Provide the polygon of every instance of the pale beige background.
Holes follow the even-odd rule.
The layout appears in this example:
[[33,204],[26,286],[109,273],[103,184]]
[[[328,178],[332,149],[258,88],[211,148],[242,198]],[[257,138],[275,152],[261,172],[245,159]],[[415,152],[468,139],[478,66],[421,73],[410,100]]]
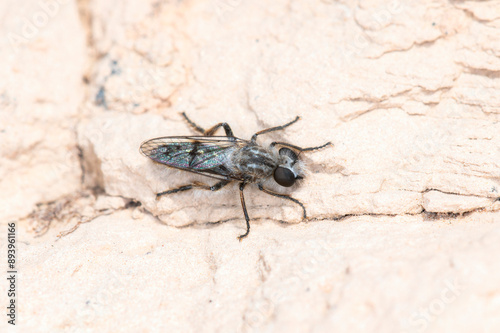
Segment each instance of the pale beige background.
[[[0,211],[2,250],[5,254],[6,222],[18,221],[18,325],[11,331],[192,332],[500,332],[500,3],[496,1],[332,1],[264,1],[218,0],[166,1],[122,0],[92,1],[25,0],[0,2]],[[241,244],[235,237],[245,231],[236,185],[215,193],[185,193],[154,201],[154,193],[191,181],[193,177],[154,165],[137,151],[141,142],[152,137],[192,134],[178,113],[184,110],[204,128],[226,120],[238,137],[247,138],[262,128],[282,124],[301,114],[302,120],[283,132],[265,137],[308,147],[332,141],[335,147],[303,155],[309,171],[305,180],[289,192],[306,204],[310,220],[301,222],[299,208],[249,187],[246,196],[253,229]],[[56,237],[79,222],[88,222],[63,238]],[[0,280],[2,305],[6,297],[6,279]]]

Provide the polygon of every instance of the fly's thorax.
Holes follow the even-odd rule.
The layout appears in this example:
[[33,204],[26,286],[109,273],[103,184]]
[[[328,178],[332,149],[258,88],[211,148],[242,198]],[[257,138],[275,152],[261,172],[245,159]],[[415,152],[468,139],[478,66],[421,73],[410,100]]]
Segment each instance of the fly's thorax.
[[231,167],[235,173],[239,174],[250,182],[255,182],[271,176],[278,165],[279,162],[278,157],[273,151],[258,145],[247,145],[235,150],[230,154]]

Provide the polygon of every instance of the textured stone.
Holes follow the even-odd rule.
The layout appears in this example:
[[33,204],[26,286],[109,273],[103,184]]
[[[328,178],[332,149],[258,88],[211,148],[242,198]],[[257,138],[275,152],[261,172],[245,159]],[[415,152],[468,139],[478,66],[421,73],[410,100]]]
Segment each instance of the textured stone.
[[[18,328],[22,331],[86,331],[237,332],[444,332],[499,331],[500,158],[499,1],[292,1],[184,1],[128,0],[86,1],[0,1],[1,18],[0,62],[0,223],[18,218]],[[238,243],[237,238],[245,229],[236,183],[214,194],[201,191],[180,193],[155,200],[155,193],[196,180],[213,181],[156,165],[139,153],[140,142],[154,137],[193,134],[180,115],[184,111],[204,128],[226,120],[237,136],[246,139],[260,129],[285,123],[300,114],[302,120],[284,131],[259,138],[264,143],[279,140],[306,147],[331,141],[335,147],[301,154],[308,172],[303,182],[287,191],[306,205],[310,220],[301,222],[300,209],[293,203],[265,195],[250,185],[245,193],[252,227],[249,237]],[[43,19],[43,12],[49,20],[30,30],[34,18]],[[0,279],[0,290],[6,290],[6,279]],[[23,37],[13,41],[12,32]],[[1,320],[0,331],[8,324]]]
[[[72,2],[61,4],[55,1],[26,1],[16,4],[3,1],[0,5],[0,13],[5,14],[2,23],[0,45],[0,78],[0,163],[0,220],[4,223],[13,219],[25,216],[32,211],[37,203],[51,201],[80,189],[81,171],[76,144],[75,125],[79,107],[83,101],[84,89],[82,79],[85,69],[86,55],[84,33],[78,18],[76,4]],[[47,7],[47,3],[53,4]]]
[[454,194],[443,193],[439,191],[430,191],[424,194],[423,208],[428,212],[439,213],[450,213],[448,212],[456,213],[469,212],[469,211],[486,207],[491,207],[496,199],[491,199],[482,197],[458,195]]
[[118,323],[123,330],[206,332],[281,331],[288,332],[327,331],[442,332],[452,328],[456,332],[468,332],[473,326],[490,328],[494,332],[499,327],[498,286],[500,267],[497,254],[500,250],[499,213],[475,213],[461,218],[426,221],[424,216],[375,217],[371,216],[352,217],[339,223],[329,220],[285,226],[268,221],[254,222],[251,235],[241,243],[235,238],[244,228],[239,220],[207,227],[174,228],[160,224],[150,215],[133,220],[131,211],[122,211],[82,225],[74,232],[54,243],[56,229],[51,229],[44,239],[35,239],[21,231],[18,239],[29,240],[29,244],[21,243],[23,277],[19,282],[20,326],[30,332],[42,328],[65,327],[77,331],[94,330],[114,332]]

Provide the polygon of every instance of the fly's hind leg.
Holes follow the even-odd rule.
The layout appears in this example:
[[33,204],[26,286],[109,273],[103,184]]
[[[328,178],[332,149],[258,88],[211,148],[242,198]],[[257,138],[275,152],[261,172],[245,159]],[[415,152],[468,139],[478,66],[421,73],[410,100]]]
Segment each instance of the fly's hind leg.
[[273,192],[264,188],[263,187],[261,184],[258,184],[258,188],[265,193],[270,195],[284,199],[289,200],[295,203],[301,207],[303,211],[303,219],[307,219],[307,215],[305,207],[300,201],[287,195],[285,195]]
[[204,129],[198,125],[188,118],[187,114],[184,112],[181,113],[181,114],[185,119],[187,122],[195,131],[200,133],[203,134],[205,133],[205,129]]
[[213,136],[216,130],[222,127],[224,128],[226,136],[234,138],[233,132],[232,131],[229,125],[225,122],[216,124],[216,125],[207,130],[204,129],[195,123],[190,119],[188,117],[185,112],[182,112],[182,114],[185,119],[192,128],[196,131],[204,135],[205,136]]
[[200,189],[213,191],[217,191],[224,187],[226,185],[230,183],[230,181],[225,181],[223,180],[211,186],[198,182],[196,182],[192,184],[181,186],[174,189],[169,190],[162,192],[156,194],[156,199],[159,200],[161,196],[174,193],[181,192],[193,189]]

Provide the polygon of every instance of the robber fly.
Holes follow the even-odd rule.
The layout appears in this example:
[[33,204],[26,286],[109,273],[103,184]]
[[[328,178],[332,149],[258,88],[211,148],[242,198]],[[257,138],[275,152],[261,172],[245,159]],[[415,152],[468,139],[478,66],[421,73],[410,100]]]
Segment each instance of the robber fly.
[[[195,124],[183,111],[182,115],[192,128],[204,136],[175,136],[155,138],[142,143],[140,149],[143,154],[156,162],[175,168],[218,179],[218,182],[211,186],[203,183],[197,182],[162,192],[156,194],[157,199],[164,195],[195,189],[217,191],[233,181],[239,182],[240,198],[243,211],[246,222],[246,232],[238,237],[240,241],[248,235],[250,230],[249,218],[243,192],[246,185],[250,183],[255,183],[261,191],[270,195],[292,201],[301,207],[303,211],[303,219],[307,218],[305,206],[298,200],[287,195],[276,193],[263,187],[264,182],[272,177],[277,184],[283,187],[291,187],[297,180],[302,179],[303,175],[298,158],[301,152],[316,150],[326,147],[330,142],[317,147],[303,148],[283,142],[272,142],[268,148],[259,145],[256,140],[259,135],[283,129],[293,124],[299,120],[298,116],[292,121],[284,125],[261,130],[253,135],[250,140],[245,140],[235,137],[229,125],[224,122],[216,125],[207,130]],[[226,136],[212,136],[220,127],[224,128]]]

